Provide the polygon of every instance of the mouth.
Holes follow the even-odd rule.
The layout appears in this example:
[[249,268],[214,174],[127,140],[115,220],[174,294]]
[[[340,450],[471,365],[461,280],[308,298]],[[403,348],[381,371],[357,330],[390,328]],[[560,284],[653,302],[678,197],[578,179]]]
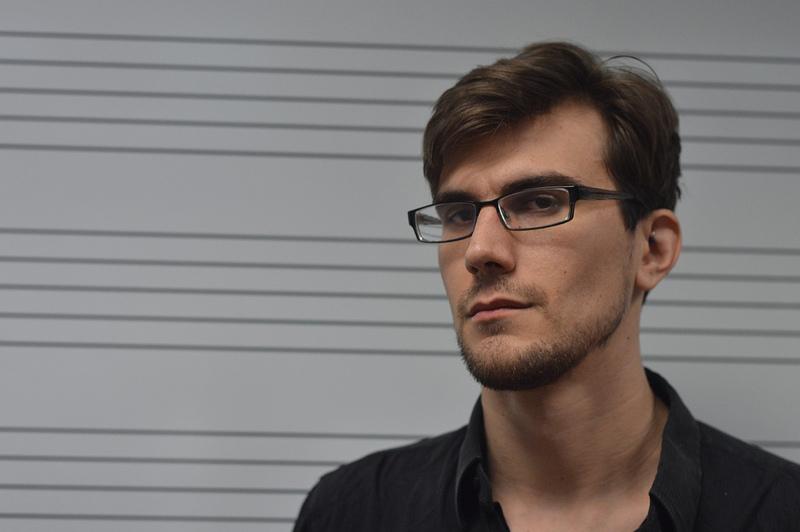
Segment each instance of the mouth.
[[496,298],[489,300],[477,302],[470,307],[466,318],[477,321],[482,321],[502,318],[507,317],[521,310],[529,308],[533,305],[511,299],[501,298]]

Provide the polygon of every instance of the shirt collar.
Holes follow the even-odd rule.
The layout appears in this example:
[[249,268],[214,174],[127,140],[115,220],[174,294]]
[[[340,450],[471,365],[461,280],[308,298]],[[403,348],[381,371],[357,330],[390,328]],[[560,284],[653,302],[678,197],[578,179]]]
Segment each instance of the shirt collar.
[[646,370],[647,377],[653,392],[669,407],[669,414],[663,433],[661,453],[656,477],[650,491],[651,496],[656,498],[668,512],[677,531],[688,531],[693,530],[700,498],[702,474],[700,454],[700,435],[697,423],[676,392],[663,377],[652,371]]
[[[669,408],[669,414],[663,433],[661,454],[655,480],[649,492],[666,510],[677,531],[692,530],[697,512],[701,488],[700,437],[697,423],[676,392],[665,379],[656,373],[646,369],[646,374],[652,390]],[[456,471],[455,504],[460,527],[465,525],[469,504],[466,499],[470,497],[476,498],[477,479],[480,473],[476,468],[485,464],[485,450],[484,421],[480,397],[474,405],[459,452]]]

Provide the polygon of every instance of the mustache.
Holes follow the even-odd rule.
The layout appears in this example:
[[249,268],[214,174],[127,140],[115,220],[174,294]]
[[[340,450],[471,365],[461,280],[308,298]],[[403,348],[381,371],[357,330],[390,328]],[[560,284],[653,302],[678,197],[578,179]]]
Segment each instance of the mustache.
[[513,281],[507,277],[494,277],[490,278],[476,278],[475,282],[459,297],[456,307],[458,317],[463,320],[468,316],[469,310],[480,297],[485,294],[499,295],[512,298],[534,306],[544,306],[547,302],[547,296],[545,292],[534,285],[521,283]]

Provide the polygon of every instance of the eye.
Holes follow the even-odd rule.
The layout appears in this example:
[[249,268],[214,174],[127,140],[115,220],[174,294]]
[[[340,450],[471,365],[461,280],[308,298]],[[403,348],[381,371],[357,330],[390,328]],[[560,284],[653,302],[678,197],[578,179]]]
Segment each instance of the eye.
[[530,209],[542,211],[550,210],[558,207],[560,202],[556,196],[546,193],[535,194],[530,200],[528,207]]
[[437,206],[438,213],[443,223],[449,225],[464,225],[471,224],[474,217],[474,207],[470,204],[444,204]]
[[537,215],[552,213],[558,211],[563,207],[565,200],[559,190],[529,190],[508,197],[506,203],[506,208],[513,213],[520,215],[528,215],[532,214]]

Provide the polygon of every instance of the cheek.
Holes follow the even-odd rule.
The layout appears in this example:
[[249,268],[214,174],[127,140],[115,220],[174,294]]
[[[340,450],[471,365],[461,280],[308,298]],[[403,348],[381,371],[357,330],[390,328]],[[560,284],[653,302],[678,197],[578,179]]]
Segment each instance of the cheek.
[[577,307],[576,312],[602,307],[606,307],[615,302],[626,289],[626,279],[630,257],[629,252],[620,242],[608,242],[596,241],[577,250],[572,259],[572,268],[562,267],[562,287],[564,291],[561,301],[574,303],[573,307]]
[[605,306],[616,299],[621,291],[625,290],[623,283],[624,274],[630,253],[625,247],[623,242],[617,239],[603,238],[598,233],[590,239],[579,235],[573,239],[564,239],[559,242],[554,241],[549,245],[541,245],[532,248],[527,258],[529,280],[536,284],[548,292],[551,310],[557,314],[583,315],[588,311],[596,310],[598,306]]
[[467,287],[463,285],[469,282],[469,276],[464,263],[463,254],[460,254],[452,245],[447,247],[440,246],[438,250],[438,260],[439,268],[446,294],[452,306],[463,291]]

